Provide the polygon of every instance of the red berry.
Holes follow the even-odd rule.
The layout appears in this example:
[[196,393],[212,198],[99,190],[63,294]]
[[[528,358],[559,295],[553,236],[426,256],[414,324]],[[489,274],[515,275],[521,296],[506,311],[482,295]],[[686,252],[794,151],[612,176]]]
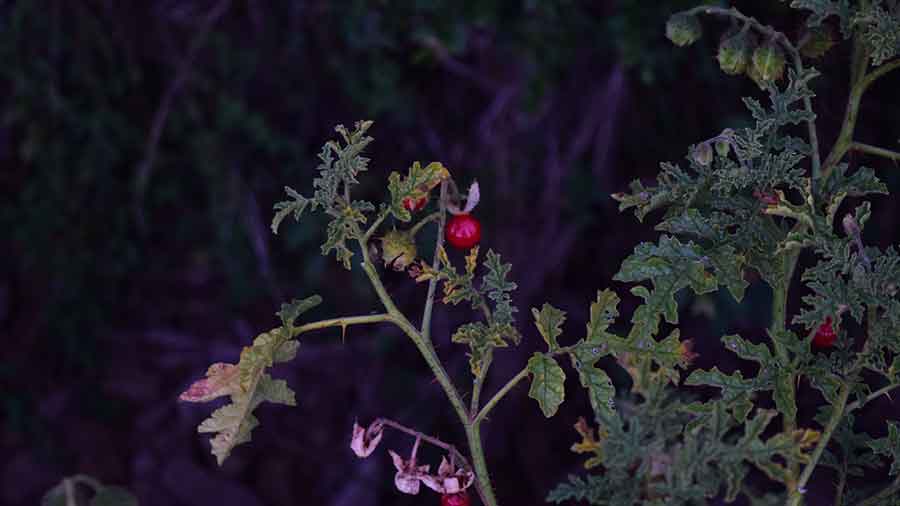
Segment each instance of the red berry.
[[813,346],[820,348],[830,348],[834,343],[837,337],[837,335],[832,325],[833,321],[831,316],[826,316],[825,321],[819,326],[813,339]]
[[447,241],[453,246],[459,249],[469,249],[478,243],[481,238],[481,226],[479,221],[475,218],[468,214],[460,214],[453,216],[447,224],[445,236]]
[[441,500],[441,506],[470,506],[470,501],[467,492],[463,491],[455,494],[446,494],[442,495]]
[[409,197],[403,198],[402,204],[404,208],[411,212],[416,212],[422,210],[426,205],[428,201],[427,195],[422,197],[414,200]]

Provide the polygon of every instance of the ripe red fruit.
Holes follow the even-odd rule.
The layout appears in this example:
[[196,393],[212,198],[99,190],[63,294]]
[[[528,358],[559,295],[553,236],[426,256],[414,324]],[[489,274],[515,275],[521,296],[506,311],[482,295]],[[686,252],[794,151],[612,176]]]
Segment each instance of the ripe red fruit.
[[826,316],[825,321],[819,326],[813,339],[813,346],[820,348],[830,348],[834,343],[837,337],[836,333],[833,326],[833,321],[831,316]]
[[441,500],[441,506],[470,506],[470,501],[467,492],[463,491],[455,494],[446,494],[442,495]]
[[446,240],[453,246],[459,249],[469,249],[478,243],[481,238],[481,226],[479,221],[475,218],[468,214],[453,215],[446,227]]
[[402,202],[403,207],[411,212],[417,212],[423,209],[426,205],[428,201],[428,196],[424,196],[420,198],[415,200],[409,197],[404,198]]

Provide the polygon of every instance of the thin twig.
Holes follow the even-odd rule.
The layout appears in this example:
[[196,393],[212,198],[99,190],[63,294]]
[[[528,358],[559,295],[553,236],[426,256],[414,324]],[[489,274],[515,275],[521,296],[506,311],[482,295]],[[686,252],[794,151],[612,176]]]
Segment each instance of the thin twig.
[[451,454],[457,461],[462,463],[464,468],[469,471],[472,471],[472,467],[464,456],[454,445],[445,442],[433,436],[428,435],[406,426],[387,418],[381,417],[376,419],[373,423],[379,423],[404,433],[431,444],[444,450]]
[[184,57],[177,67],[176,72],[157,107],[141,161],[136,165],[135,196],[134,210],[139,227],[143,230],[145,226],[143,207],[144,194],[153,169],[158,150],[158,146],[169,114],[174,100],[185,84],[189,75],[191,67],[198,51],[203,45],[209,33],[217,22],[228,10],[231,0],[221,0],[209,12],[202,21],[196,34],[192,40]]
[[889,159],[896,161],[900,161],[900,152],[898,152],[887,149],[858,142],[853,142],[849,149]]
[[[446,220],[446,205],[447,181],[442,181],[440,188],[439,203],[440,215],[438,223],[438,229],[432,264],[432,270],[437,271],[439,268],[439,257],[438,253],[443,244],[444,229]],[[431,324],[436,288],[438,282],[437,278],[432,278],[429,283],[423,316],[421,326],[421,333],[426,342],[431,342]]]

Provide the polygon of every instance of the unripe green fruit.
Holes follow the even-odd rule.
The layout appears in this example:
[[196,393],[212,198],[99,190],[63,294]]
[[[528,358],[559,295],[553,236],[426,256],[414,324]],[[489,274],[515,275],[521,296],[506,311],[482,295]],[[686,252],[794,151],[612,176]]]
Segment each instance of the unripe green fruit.
[[702,26],[696,16],[690,15],[683,13],[676,13],[670,17],[666,25],[666,37],[678,46],[682,47],[691,44],[700,38],[702,34]]
[[715,147],[716,151],[720,157],[724,158],[729,156],[731,146],[729,142],[720,140],[715,143]]
[[414,262],[417,256],[417,249],[413,238],[409,233],[404,231],[392,230],[385,235],[381,240],[382,248],[382,259],[386,267],[390,266],[395,270],[400,271],[405,270],[408,266]]
[[767,83],[776,81],[782,78],[785,66],[785,57],[783,52],[774,42],[769,41],[755,50],[753,54],[753,66],[754,73],[760,82]]
[[751,52],[753,45],[753,40],[749,34],[742,32],[731,37],[724,39],[720,45],[717,56],[718,63],[722,71],[729,75],[738,75],[744,73],[751,59]]
[[835,37],[833,31],[830,27],[824,25],[811,29],[803,38],[802,43],[799,49],[802,55],[809,58],[819,58],[825,54],[829,49],[835,45]]

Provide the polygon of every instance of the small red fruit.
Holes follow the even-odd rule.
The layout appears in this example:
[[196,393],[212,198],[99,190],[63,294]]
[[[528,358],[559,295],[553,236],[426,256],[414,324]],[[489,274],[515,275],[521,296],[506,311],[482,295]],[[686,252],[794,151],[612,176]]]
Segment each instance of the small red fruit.
[[443,494],[441,498],[441,506],[470,506],[470,501],[467,492],[463,491],[455,494]]
[[836,333],[833,326],[833,321],[831,316],[826,316],[825,321],[819,326],[813,339],[813,346],[820,348],[830,348],[834,343],[837,337]]
[[423,209],[426,205],[428,201],[428,196],[424,196],[420,198],[415,200],[409,197],[404,198],[402,202],[403,207],[411,212],[417,212]]
[[446,240],[453,246],[459,249],[468,249],[477,244],[481,238],[481,226],[479,221],[475,218],[468,214],[453,215],[446,227]]

